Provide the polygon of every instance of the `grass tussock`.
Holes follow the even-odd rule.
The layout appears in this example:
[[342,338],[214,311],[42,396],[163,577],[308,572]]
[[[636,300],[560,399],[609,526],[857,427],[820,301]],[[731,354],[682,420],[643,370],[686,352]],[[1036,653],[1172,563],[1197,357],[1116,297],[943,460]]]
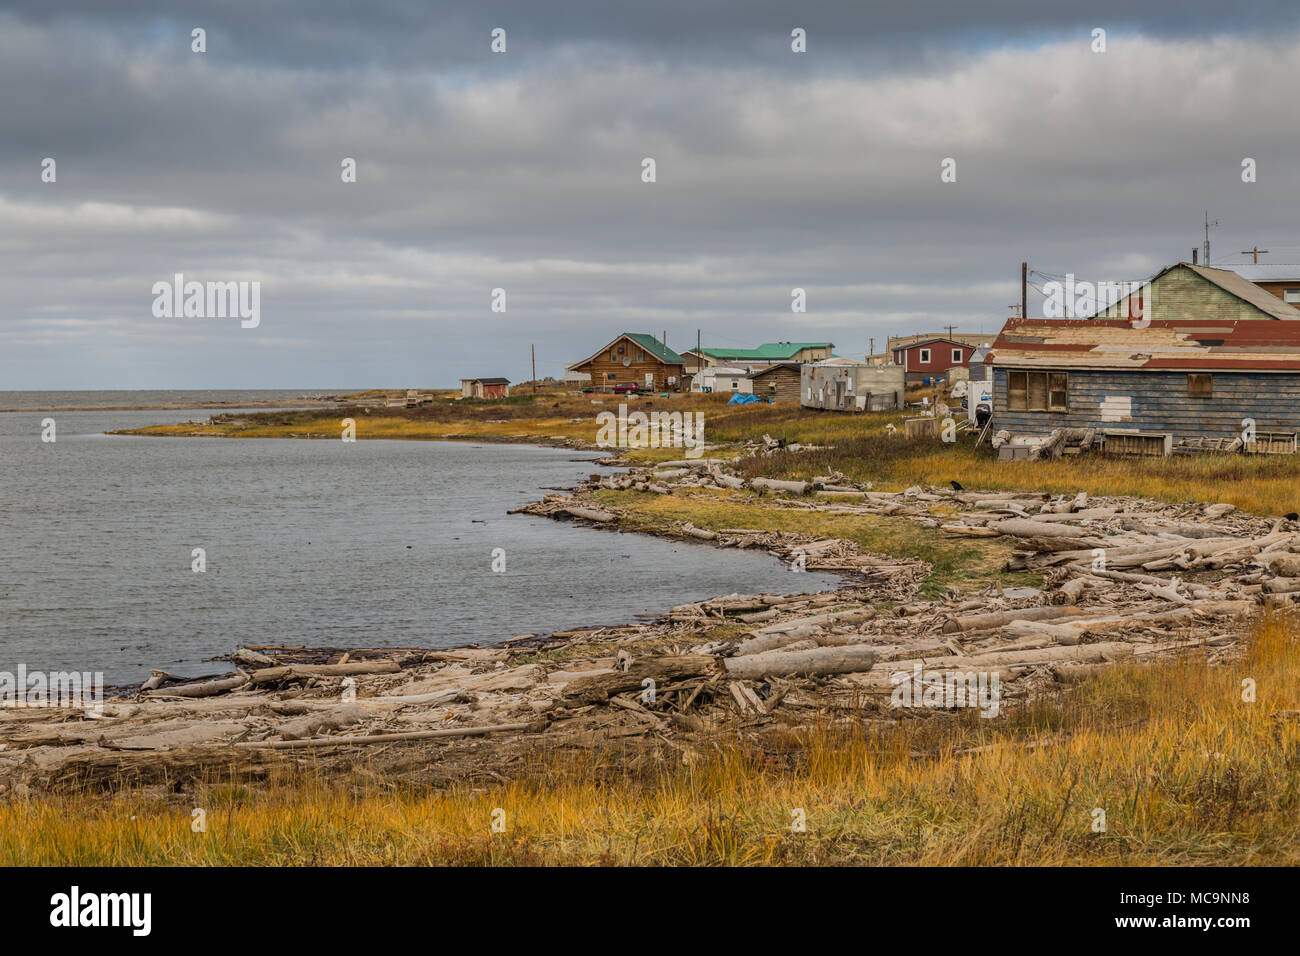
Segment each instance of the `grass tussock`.
[[[880,722],[822,722],[810,730],[773,730],[757,741],[727,738],[631,764],[588,753],[538,752],[516,779],[433,791],[390,782],[340,784],[309,773],[252,787],[209,784],[186,796],[133,793],[14,798],[0,806],[0,863],[53,865],[656,864],[664,865],[821,864],[1300,864],[1300,722],[1286,712],[1300,710],[1300,653],[1295,616],[1271,615],[1256,623],[1241,661],[1210,668],[1198,651],[1158,666],[1117,666],[1061,694],[987,721],[969,714]],[[192,832],[192,807],[207,811],[207,833]],[[1243,702],[1242,681],[1250,677],[1258,691],[1254,702]],[[796,810],[806,815],[806,833],[791,828]],[[497,811],[503,811],[504,831],[491,829]]]

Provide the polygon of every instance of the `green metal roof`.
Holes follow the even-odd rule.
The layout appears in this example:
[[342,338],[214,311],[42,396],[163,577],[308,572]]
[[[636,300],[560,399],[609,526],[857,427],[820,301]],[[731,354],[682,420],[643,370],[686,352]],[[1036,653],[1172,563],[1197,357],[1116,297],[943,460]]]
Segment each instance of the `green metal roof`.
[[663,361],[669,363],[684,364],[684,359],[677,353],[670,349],[651,334],[641,333],[623,333],[628,337]]
[[699,353],[718,359],[752,359],[777,361],[793,359],[801,350],[814,348],[825,349],[833,349],[833,342],[780,342],[778,343],[766,343],[751,349],[706,347],[698,349]]

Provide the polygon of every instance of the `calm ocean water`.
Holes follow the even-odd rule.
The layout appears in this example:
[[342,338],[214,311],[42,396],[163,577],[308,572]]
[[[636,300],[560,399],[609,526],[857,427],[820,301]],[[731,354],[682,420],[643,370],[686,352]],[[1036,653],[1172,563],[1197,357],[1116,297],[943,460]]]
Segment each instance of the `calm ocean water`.
[[57,407],[75,406],[96,407],[191,402],[200,405],[213,402],[244,401],[250,402],[280,400],[357,391],[362,389],[263,389],[259,390],[100,390],[78,391],[0,391],[0,408]]
[[[591,529],[505,511],[541,496],[543,486],[567,485],[596,470],[588,456],[560,449],[436,442],[188,439],[105,436],[104,430],[208,417],[208,411],[0,413],[0,670],[102,670],[109,684],[142,680],[152,666],[183,674],[219,672],[224,666],[202,661],[241,644],[443,647],[588,624],[618,623],[686,601],[733,592],[823,590],[836,586],[834,575],[796,574],[768,555]],[[185,400],[182,393],[114,392],[108,404]],[[0,404],[79,404],[78,393],[24,393],[37,399],[12,403],[0,392]],[[56,420],[57,442],[39,440],[44,417]],[[192,572],[192,548],[206,549],[207,572]],[[505,549],[506,572],[491,571],[494,548]],[[266,393],[222,394],[252,400]]]

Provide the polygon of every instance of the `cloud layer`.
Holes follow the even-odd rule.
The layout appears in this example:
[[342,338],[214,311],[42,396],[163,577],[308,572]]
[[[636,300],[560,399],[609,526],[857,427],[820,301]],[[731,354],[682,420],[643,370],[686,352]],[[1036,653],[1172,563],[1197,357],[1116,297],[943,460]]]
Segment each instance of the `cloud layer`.
[[[1256,242],[1277,262],[1300,262],[1292,204],[1300,183],[1288,97],[1300,84],[1300,40],[1293,15],[1266,4],[1229,22],[1214,5],[1150,6],[1139,21],[1100,8],[1084,20],[1048,22],[1040,4],[1007,4],[994,18],[934,5],[847,19],[826,9],[750,3],[698,12],[646,5],[615,15],[609,4],[507,4],[492,11],[395,3],[340,9],[231,4],[181,23],[128,3],[101,20],[98,3],[51,18],[42,6],[7,3],[0,14],[0,85],[19,94],[0,99],[0,388],[448,385],[463,375],[527,376],[529,345],[536,342],[539,373],[556,375],[624,329],[667,333],[670,345],[745,344],[774,339],[832,339],[842,354],[863,354],[871,338],[948,326],[994,332],[1019,296],[1019,265],[1095,279],[1141,279],[1199,244],[1204,209],[1223,223],[1211,234],[1215,261],[1236,262]],[[236,320],[154,319],[151,285],[178,272],[196,280],[262,281],[262,325],[245,331]],[[789,29],[808,29],[808,54],[790,52]],[[507,28],[508,53],[489,52],[491,27]],[[190,52],[191,27],[208,29],[206,54]],[[807,290],[808,313],[789,312],[793,287]],[[490,312],[491,289],[506,288],[508,312]],[[341,182],[342,158],[357,159],[358,182]],[[57,160],[57,183],[40,182],[43,158]],[[940,182],[940,161],[956,159],[957,182]],[[1091,51],[1093,27],[1107,28],[1107,52]],[[656,159],[657,183],[641,182],[642,158]],[[1257,160],[1258,182],[1240,181],[1244,157]]]

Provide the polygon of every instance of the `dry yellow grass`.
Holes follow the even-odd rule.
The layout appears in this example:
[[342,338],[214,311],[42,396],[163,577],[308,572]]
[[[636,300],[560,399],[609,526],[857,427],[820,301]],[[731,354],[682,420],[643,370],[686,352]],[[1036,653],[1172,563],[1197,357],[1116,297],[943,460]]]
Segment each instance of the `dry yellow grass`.
[[[851,723],[768,737],[761,747],[731,738],[688,755],[666,750],[660,763],[632,772],[597,755],[542,754],[516,780],[487,787],[430,791],[377,783],[344,786],[308,774],[254,787],[209,785],[188,800],[129,793],[12,799],[0,806],[0,863],[55,865],[252,864],[788,864],[1300,864],[1300,720],[1300,662],[1296,618],[1276,615],[1258,621],[1240,662],[1208,668],[1197,651],[1158,666],[1118,666],[1064,695],[990,721],[971,716],[890,723],[873,730]],[[191,832],[193,806],[207,811],[207,833]],[[807,833],[792,831],[792,812],[806,812]],[[1256,702],[1241,699],[1245,677],[1258,686]],[[493,813],[504,811],[504,832],[492,832]],[[1098,809],[1105,812],[1105,832],[1093,831]]]

